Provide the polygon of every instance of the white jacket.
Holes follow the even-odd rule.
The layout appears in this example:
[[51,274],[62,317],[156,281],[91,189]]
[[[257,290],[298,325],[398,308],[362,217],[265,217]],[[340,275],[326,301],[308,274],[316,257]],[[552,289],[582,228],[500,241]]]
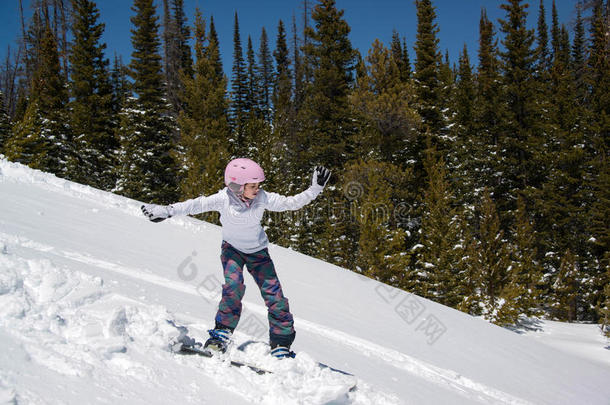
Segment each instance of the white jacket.
[[208,196],[203,196],[168,206],[170,216],[193,215],[211,211],[216,211],[220,213],[220,221],[222,225],[222,236],[224,240],[240,251],[248,254],[256,252],[268,246],[268,237],[260,224],[265,210],[276,211],[298,210],[312,201],[322,192],[323,187],[316,184],[311,186],[303,192],[293,196],[287,197],[276,193],[259,190],[255,198],[248,205],[227,188],[222,189],[218,193]]

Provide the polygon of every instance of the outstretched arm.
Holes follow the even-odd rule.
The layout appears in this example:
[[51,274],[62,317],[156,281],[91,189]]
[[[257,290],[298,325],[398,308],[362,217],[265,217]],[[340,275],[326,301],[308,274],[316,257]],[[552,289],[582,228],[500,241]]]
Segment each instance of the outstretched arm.
[[271,211],[278,211],[297,210],[308,204],[316,198],[322,191],[329,179],[331,172],[322,166],[319,166],[314,169],[311,186],[306,190],[296,195],[288,197],[275,193],[267,193],[268,196],[267,209]]
[[218,193],[207,197],[203,196],[185,201],[165,206],[164,205],[146,204],[142,205],[141,209],[144,215],[154,222],[159,222],[164,220],[173,216],[194,215],[210,211],[219,211],[222,205],[222,192]]

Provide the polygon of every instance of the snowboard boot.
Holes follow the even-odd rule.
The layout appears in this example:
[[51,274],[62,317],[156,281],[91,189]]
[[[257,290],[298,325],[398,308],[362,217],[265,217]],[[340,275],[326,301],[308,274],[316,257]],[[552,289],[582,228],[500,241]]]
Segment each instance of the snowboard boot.
[[280,345],[271,348],[271,355],[278,359],[293,358],[297,355],[294,352],[290,351],[290,348],[285,346],[278,346]]
[[289,358],[293,358],[297,355],[294,352],[290,351],[290,348],[295,339],[296,333],[293,331],[292,333],[285,335],[270,333],[270,341],[271,355],[279,359]]
[[213,352],[225,353],[229,345],[232,333],[231,329],[221,329],[217,328],[217,329],[208,330],[210,337],[204,345],[204,349],[207,349]]

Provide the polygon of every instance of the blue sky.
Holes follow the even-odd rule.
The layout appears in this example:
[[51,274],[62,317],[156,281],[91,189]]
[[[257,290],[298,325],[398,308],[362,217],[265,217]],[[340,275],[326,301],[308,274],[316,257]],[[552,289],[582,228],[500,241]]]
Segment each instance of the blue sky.
[[[230,76],[232,60],[234,12],[238,13],[242,43],[245,52],[248,34],[252,37],[254,46],[257,51],[262,27],[266,28],[271,48],[275,47],[278,20],[282,19],[289,30],[295,15],[300,29],[302,25],[302,0],[264,0],[260,1],[246,0],[184,0],[188,23],[193,24],[195,8],[200,8],[206,18],[213,15],[219,38],[225,72]],[[412,63],[415,59],[413,47],[415,41],[417,20],[413,0],[336,0],[337,7],[345,11],[344,17],[351,28],[350,38],[353,46],[366,55],[373,41],[377,38],[388,45],[394,28],[406,39]],[[484,7],[499,32],[498,18],[505,18],[505,12],[499,8],[506,1],[500,0],[433,0],[437,15],[439,29],[440,48],[443,53],[448,50],[452,62],[456,63],[465,43],[467,45],[472,64],[476,66],[478,45],[478,28],[481,11]],[[122,56],[124,63],[128,63],[131,53],[130,30],[132,26],[130,21],[132,0],[97,0],[102,20],[106,25],[104,40],[107,45],[106,56],[112,60],[115,53]],[[0,0],[0,61],[4,62],[9,44],[13,53],[16,49],[16,40],[20,32],[18,0]],[[571,32],[576,13],[574,8],[578,0],[556,0],[560,22],[566,24]],[[528,24],[531,28],[535,27],[538,14],[539,0],[530,0]],[[550,25],[552,0],[544,0],[547,16],[547,24]],[[23,0],[26,16],[30,16],[29,1]],[[162,11],[162,0],[155,0],[160,16]]]

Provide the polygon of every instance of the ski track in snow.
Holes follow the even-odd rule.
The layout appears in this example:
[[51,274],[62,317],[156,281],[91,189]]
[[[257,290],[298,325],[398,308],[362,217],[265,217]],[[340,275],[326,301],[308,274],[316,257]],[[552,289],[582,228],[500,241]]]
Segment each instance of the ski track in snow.
[[[299,328],[350,347],[368,357],[376,358],[385,362],[400,370],[404,371],[450,389],[462,396],[487,403],[517,404],[529,404],[529,402],[461,375],[453,370],[440,368],[397,351],[383,347],[374,343],[316,323],[298,318]],[[217,300],[218,294],[207,291],[199,290],[193,286],[185,283],[172,280],[153,274],[145,269],[131,268],[77,252],[61,250],[23,237],[0,233],[0,240],[26,248],[72,260],[88,266],[93,266],[128,277],[180,292],[198,296],[202,295],[209,300]],[[267,309],[260,305],[244,302],[244,307],[263,316],[267,316]],[[359,386],[363,386],[365,382],[359,381]]]

